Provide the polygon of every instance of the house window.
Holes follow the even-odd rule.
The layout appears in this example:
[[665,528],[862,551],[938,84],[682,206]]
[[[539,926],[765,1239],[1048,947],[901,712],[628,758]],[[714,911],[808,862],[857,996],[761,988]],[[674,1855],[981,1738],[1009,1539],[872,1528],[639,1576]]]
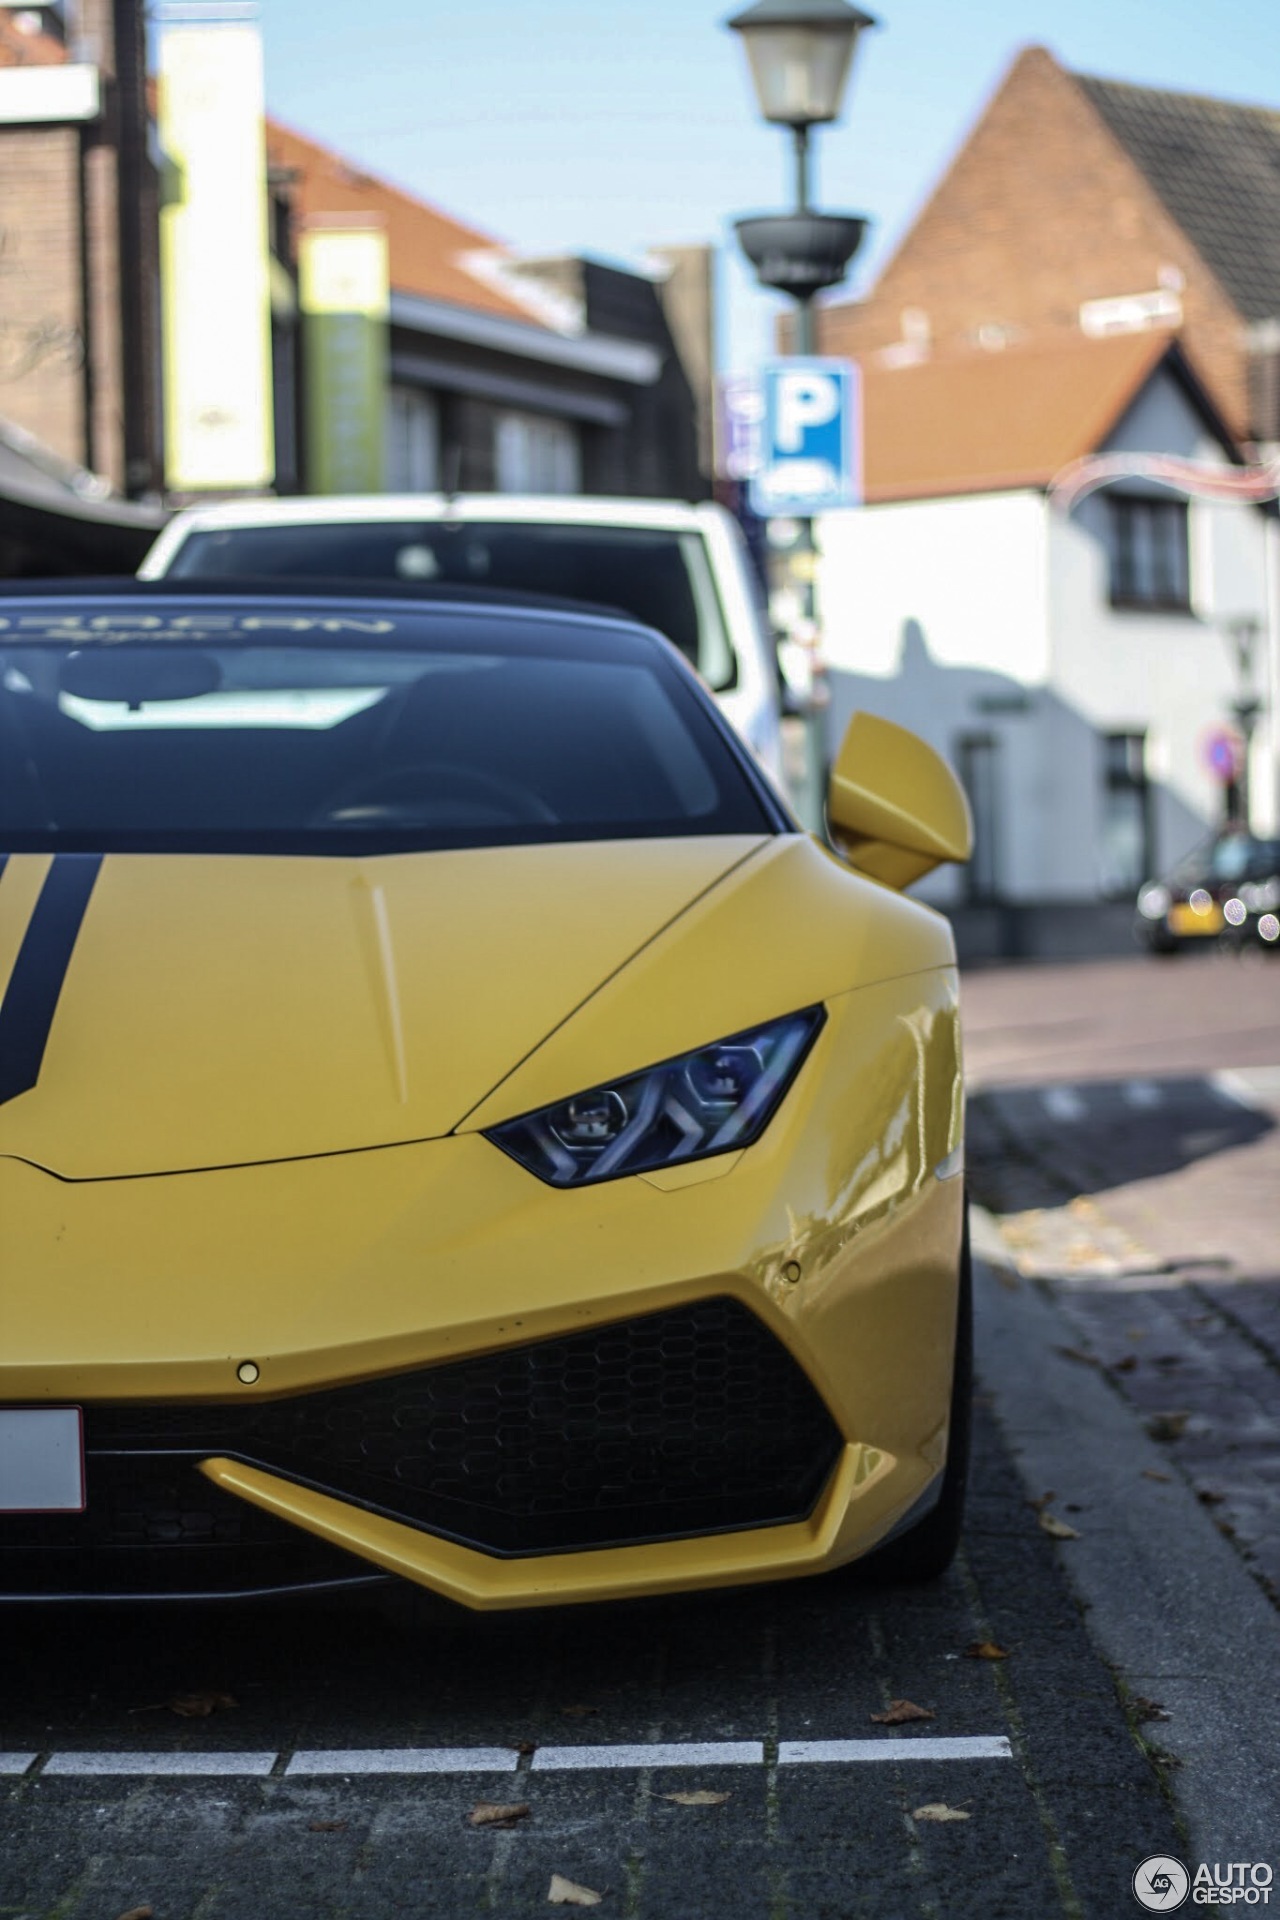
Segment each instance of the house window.
[[1109,734],[1102,738],[1103,784],[1099,861],[1101,890],[1109,896],[1132,894],[1152,871],[1149,792],[1145,768],[1147,739],[1142,731]]
[[1113,494],[1108,500],[1111,524],[1111,603],[1117,607],[1189,610],[1188,511],[1186,501]]
[[388,395],[387,438],[387,485],[390,491],[405,493],[433,491],[439,484],[439,422],[438,407],[434,396],[417,388],[392,385]]
[[581,491],[581,461],[578,431],[571,423],[541,415],[506,410],[497,417],[495,441],[497,490],[501,492],[528,492],[546,494],[574,494]]

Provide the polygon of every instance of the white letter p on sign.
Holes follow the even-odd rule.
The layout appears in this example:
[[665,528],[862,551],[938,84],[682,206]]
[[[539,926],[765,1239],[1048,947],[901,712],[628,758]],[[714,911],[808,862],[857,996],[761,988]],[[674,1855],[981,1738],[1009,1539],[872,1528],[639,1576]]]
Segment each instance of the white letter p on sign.
[[779,381],[777,391],[776,442],[779,452],[795,455],[802,450],[806,430],[829,423],[839,411],[839,388],[835,380],[818,371],[787,372]]

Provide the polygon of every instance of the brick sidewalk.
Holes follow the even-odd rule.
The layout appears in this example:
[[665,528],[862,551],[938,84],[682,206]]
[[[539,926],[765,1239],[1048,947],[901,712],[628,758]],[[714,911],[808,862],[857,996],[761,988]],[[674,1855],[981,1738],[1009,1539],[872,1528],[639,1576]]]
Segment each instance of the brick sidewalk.
[[1084,965],[989,969],[964,978],[969,1082],[969,1170],[973,1197],[995,1214],[1015,1265],[1056,1296],[1080,1366],[1097,1367],[1163,1440],[1170,1473],[1183,1474],[1274,1600],[1280,1598],[1280,965],[1198,955],[1166,965],[1141,958]]

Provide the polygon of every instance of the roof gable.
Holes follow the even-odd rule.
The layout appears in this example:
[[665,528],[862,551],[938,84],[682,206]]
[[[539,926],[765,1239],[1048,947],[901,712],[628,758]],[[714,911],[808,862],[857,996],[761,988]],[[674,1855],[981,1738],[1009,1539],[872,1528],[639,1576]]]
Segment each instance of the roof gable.
[[532,300],[523,303],[504,290],[493,267],[508,255],[493,238],[446,215],[407,192],[375,177],[330,149],[268,118],[266,136],[269,163],[295,173],[294,204],[299,220],[348,215],[367,220],[373,216],[384,224],[388,239],[392,288],[398,292],[518,319],[532,326],[541,324]]
[[864,368],[865,494],[869,503],[1046,486],[1070,462],[1099,449],[1160,367],[1167,365],[1214,434],[1221,436],[1221,421],[1188,371],[1175,341],[1165,332],[1152,332],[937,359],[897,368]]
[[1251,320],[1280,317],[1280,110],[1077,75],[1077,82],[1221,283],[1242,315]]

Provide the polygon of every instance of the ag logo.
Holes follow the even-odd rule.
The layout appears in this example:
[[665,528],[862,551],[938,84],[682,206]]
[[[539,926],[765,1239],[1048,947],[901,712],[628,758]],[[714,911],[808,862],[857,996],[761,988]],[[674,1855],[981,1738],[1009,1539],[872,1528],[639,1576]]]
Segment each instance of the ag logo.
[[1142,1861],[1133,1875],[1132,1890],[1139,1904],[1148,1911],[1164,1913],[1176,1910],[1186,1901],[1190,1887],[1190,1876],[1185,1866],[1175,1857],[1155,1854]]

